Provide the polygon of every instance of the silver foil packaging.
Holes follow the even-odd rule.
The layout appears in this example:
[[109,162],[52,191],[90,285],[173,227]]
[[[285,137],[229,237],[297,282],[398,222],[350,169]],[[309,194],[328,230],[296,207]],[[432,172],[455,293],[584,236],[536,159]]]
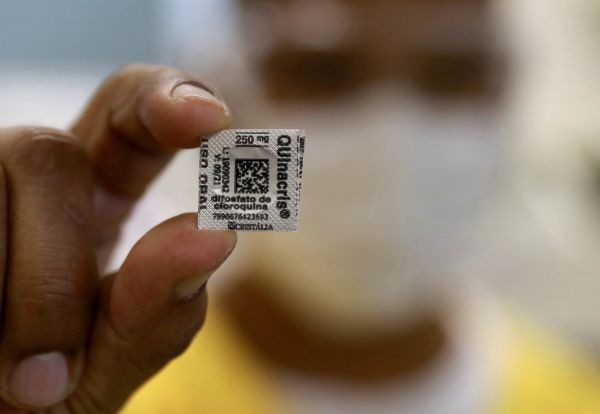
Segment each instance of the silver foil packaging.
[[304,149],[306,139],[304,131],[284,129],[239,129],[235,130],[224,130],[204,138],[200,147],[198,225],[200,229],[247,231],[297,231]]

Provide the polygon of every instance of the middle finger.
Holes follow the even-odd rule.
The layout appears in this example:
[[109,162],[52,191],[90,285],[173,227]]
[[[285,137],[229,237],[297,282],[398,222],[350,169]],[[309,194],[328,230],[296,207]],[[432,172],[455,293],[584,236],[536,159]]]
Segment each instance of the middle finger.
[[94,231],[92,197],[92,175],[82,148],[72,136],[52,130],[24,128],[0,130],[0,161],[5,171],[8,190],[9,222],[9,257],[5,285],[2,332],[0,344],[0,394],[6,401],[25,408],[42,408],[53,404],[65,397],[72,388],[82,368],[84,347],[90,322],[97,280],[94,250]]

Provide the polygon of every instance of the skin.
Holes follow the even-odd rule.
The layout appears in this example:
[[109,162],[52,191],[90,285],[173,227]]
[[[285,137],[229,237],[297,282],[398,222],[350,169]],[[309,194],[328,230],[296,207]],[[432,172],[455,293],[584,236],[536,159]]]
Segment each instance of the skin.
[[[210,275],[229,255],[235,244],[236,233],[197,231],[195,214],[183,214],[160,224],[140,239],[116,274],[101,275],[99,271],[117,240],[122,222],[150,182],[168,162],[177,149],[198,147],[202,136],[227,127],[230,122],[229,110],[219,97],[197,76],[170,68],[133,64],[112,75],[99,89],[70,132],[32,127],[0,128],[0,414],[36,411],[55,413],[115,413],[133,392],[175,357],[183,352],[202,325],[206,310],[205,282]],[[60,396],[20,395],[12,389],[26,381],[14,374],[17,366],[33,355],[57,353],[66,357],[69,383]],[[51,387],[54,379],[42,377],[33,379],[46,387]]]

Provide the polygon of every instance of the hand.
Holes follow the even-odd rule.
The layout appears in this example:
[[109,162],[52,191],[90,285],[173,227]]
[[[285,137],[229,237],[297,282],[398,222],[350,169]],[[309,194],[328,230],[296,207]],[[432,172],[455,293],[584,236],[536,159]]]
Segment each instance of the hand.
[[105,261],[117,238],[124,218],[155,175],[162,169],[177,149],[197,147],[201,136],[226,127],[231,121],[227,107],[200,79],[188,73],[156,66],[132,65],[110,77],[99,90],[70,133],[40,128],[0,128],[0,413],[17,413],[34,410],[61,413],[111,413],[116,411],[139,386],[185,349],[203,323],[206,309],[205,283],[210,274],[225,260],[235,245],[236,237],[233,232],[202,232],[197,230],[195,214],[186,214],[170,219],[154,228],[138,241],[117,273],[99,278],[98,264]]

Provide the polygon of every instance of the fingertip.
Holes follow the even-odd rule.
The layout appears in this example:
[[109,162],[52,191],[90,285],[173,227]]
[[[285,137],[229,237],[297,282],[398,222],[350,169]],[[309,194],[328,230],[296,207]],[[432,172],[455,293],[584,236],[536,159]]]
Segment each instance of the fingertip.
[[140,107],[140,116],[143,122],[157,140],[165,146],[175,148],[193,148],[199,145],[201,137],[228,127],[231,123],[231,112],[227,105],[218,95],[207,88],[203,88],[199,82],[193,81],[184,81],[171,86],[167,83],[159,86],[145,96]]

